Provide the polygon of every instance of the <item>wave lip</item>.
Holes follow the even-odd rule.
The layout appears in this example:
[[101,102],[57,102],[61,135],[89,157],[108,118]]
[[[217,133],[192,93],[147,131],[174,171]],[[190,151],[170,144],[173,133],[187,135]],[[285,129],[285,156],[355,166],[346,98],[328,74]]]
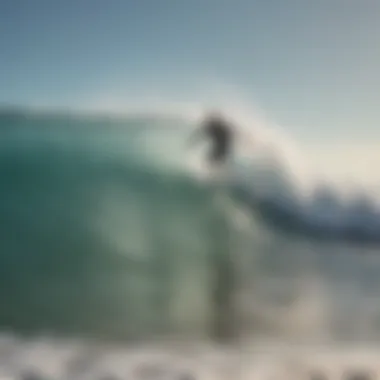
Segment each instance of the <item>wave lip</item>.
[[316,239],[327,240],[340,240],[351,243],[372,244],[380,244],[380,212],[374,199],[368,194],[362,194],[345,201],[329,187],[318,187],[307,198],[298,193],[288,183],[282,183],[275,188],[271,188],[268,192],[257,191],[258,184],[249,188],[241,184],[235,184],[234,189],[235,196],[241,200],[269,226],[285,232]]

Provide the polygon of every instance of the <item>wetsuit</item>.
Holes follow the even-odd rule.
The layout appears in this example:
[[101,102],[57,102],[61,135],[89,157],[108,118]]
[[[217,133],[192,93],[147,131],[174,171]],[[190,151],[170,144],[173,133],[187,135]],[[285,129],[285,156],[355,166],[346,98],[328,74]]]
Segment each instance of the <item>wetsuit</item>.
[[211,119],[206,122],[204,128],[204,133],[209,136],[212,142],[212,148],[209,155],[209,159],[211,163],[215,164],[219,164],[224,162],[229,156],[231,152],[232,138],[232,132],[228,124],[219,118],[214,118],[216,119]]

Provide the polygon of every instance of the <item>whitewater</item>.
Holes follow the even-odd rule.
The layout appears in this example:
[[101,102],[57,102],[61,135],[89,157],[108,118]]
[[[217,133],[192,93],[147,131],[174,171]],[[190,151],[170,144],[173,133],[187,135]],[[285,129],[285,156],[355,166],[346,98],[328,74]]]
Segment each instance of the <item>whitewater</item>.
[[[313,370],[340,373],[348,363],[377,371],[378,344],[380,337],[379,279],[380,263],[380,213],[376,183],[355,183],[350,187],[343,181],[315,169],[287,136],[252,119],[227,112],[245,137],[238,146],[222,181],[213,184],[204,168],[203,154],[207,146],[191,151],[185,149],[187,137],[199,120],[199,115],[144,113],[120,116],[3,110],[0,115],[0,219],[0,323],[1,377],[14,378],[36,372],[51,378],[103,378],[108,375],[153,378],[175,376],[210,378],[267,378],[274,375],[284,378],[307,378]],[[224,305],[216,309],[215,280],[219,285],[231,282],[226,291],[232,299],[236,340],[227,347],[218,345],[211,333]]]

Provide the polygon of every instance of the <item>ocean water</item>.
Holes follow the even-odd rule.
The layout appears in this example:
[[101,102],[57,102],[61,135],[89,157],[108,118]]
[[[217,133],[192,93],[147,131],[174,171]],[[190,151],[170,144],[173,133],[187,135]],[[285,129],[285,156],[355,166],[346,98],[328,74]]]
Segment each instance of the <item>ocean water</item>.
[[[183,376],[268,378],[267,369],[296,367],[299,375],[278,374],[284,378],[303,378],[318,365],[339,372],[345,363],[353,364],[353,357],[375,369],[380,330],[380,250],[380,213],[370,192],[346,200],[329,187],[305,189],[284,162],[267,155],[252,157],[237,153],[222,181],[212,181],[202,169],[202,149],[194,153],[186,150],[186,139],[193,125],[188,119],[146,116],[116,118],[11,111],[0,114],[0,330],[1,370],[5,378],[17,378],[28,371],[37,371],[54,378],[94,378],[112,373],[125,377],[142,363],[160,361],[159,368],[144,369],[137,377],[166,376],[162,362],[169,361]],[[69,359],[82,369],[70,374]]]

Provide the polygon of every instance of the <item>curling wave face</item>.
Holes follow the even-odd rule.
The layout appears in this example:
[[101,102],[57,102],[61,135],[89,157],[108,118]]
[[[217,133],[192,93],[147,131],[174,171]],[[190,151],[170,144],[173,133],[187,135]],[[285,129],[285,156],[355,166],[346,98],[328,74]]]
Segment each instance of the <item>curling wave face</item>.
[[[243,327],[258,334],[294,336],[335,332],[343,336],[359,334],[375,338],[380,311],[362,294],[377,289],[380,260],[364,262],[348,252],[369,252],[367,247],[346,245],[355,242],[377,242],[379,217],[369,195],[364,197],[365,202],[342,203],[339,197],[315,190],[307,196],[275,153],[263,159],[250,158],[247,165],[239,157],[233,162],[224,185],[236,201],[235,208],[221,211],[214,203],[215,187],[197,180],[202,161],[202,153],[189,154],[183,150],[192,123],[178,118],[131,117],[119,120],[101,117],[76,117],[14,113],[0,116],[1,133],[0,162],[0,324],[2,328],[23,332],[54,332],[112,337],[120,339],[179,333],[206,334],[212,317],[211,284],[214,268],[211,257],[231,252],[244,262],[244,270],[238,273],[246,316]],[[363,325],[358,331],[356,314],[346,312],[353,299],[342,297],[339,288],[353,269],[365,272],[364,280],[359,272],[354,275],[360,285],[356,295],[366,310]],[[242,230],[235,222],[236,211],[247,212],[251,226]],[[332,312],[326,294],[339,299]],[[320,252],[335,252],[316,265]],[[321,246],[328,237],[343,245]],[[346,256],[343,267],[338,256],[343,250]],[[300,273],[307,273],[307,278],[300,280]],[[289,237],[290,231],[298,240]],[[305,241],[311,236],[314,242]]]

